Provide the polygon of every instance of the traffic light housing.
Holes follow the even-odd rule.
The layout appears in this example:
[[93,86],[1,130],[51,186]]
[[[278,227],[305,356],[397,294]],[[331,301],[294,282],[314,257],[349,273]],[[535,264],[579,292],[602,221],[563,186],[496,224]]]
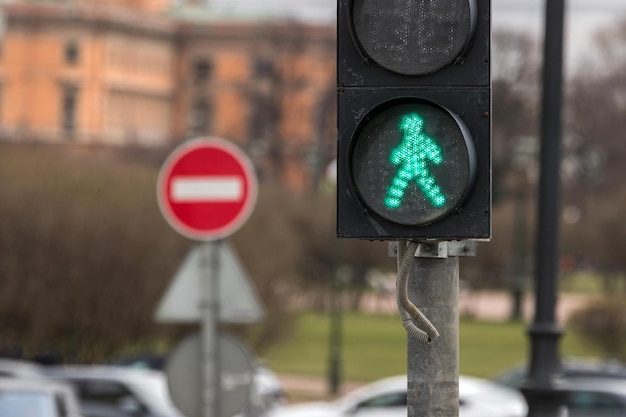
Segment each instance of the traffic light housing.
[[490,123],[491,105],[490,55],[490,0],[338,0],[337,32],[338,147],[337,152],[337,236],[378,240],[419,239],[429,240],[488,239],[491,234],[491,164]]

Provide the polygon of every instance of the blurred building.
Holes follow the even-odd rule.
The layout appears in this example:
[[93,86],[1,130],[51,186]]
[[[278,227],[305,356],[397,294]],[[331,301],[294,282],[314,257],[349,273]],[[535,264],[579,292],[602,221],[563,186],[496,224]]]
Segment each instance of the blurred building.
[[314,26],[296,22],[217,16],[209,8],[191,4],[170,5],[170,0],[14,0],[3,5],[6,23],[0,54],[0,136],[9,140],[103,145],[172,146],[188,138],[206,135],[214,135],[235,141],[250,154],[261,175],[298,189],[304,189],[317,183],[334,152],[335,60],[334,27]]

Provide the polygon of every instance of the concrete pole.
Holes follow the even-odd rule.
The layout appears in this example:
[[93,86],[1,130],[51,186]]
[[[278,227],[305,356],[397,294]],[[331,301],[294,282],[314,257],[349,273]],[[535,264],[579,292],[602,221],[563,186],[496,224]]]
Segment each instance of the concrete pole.
[[[455,417],[459,415],[459,390],[458,386],[459,364],[459,269],[458,257],[416,257],[409,276],[408,289],[409,298],[437,329],[440,335],[429,344],[424,343],[412,337],[408,336],[408,417]],[[428,244],[421,244],[420,249],[424,252],[429,252]]]

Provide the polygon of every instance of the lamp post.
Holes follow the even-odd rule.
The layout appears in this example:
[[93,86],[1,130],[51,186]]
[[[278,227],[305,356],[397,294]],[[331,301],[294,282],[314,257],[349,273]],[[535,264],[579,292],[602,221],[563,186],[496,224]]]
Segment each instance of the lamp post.
[[562,376],[560,353],[558,347],[562,331],[555,318],[559,252],[560,196],[560,168],[562,125],[561,118],[563,74],[563,36],[565,0],[546,0],[543,83],[541,130],[540,170],[538,216],[535,263],[536,297],[536,308],[534,320],[528,331],[531,342],[531,356],[528,376],[522,387],[522,391],[528,401],[529,409],[528,417],[555,417],[565,413],[564,405],[566,392]]

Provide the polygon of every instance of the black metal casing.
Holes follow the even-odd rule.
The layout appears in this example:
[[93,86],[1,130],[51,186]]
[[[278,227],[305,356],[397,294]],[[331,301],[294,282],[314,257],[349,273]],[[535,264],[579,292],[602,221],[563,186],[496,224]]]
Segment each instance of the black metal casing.
[[[357,238],[375,240],[419,239],[428,240],[487,239],[491,238],[491,118],[490,39],[490,0],[475,0],[476,14],[475,31],[461,56],[453,63],[431,74],[416,76],[398,74],[381,67],[367,57],[356,41],[351,20],[351,7],[354,0],[338,0],[337,47],[338,138],[337,151],[337,236],[341,238]],[[475,147],[477,160],[475,179],[464,200],[449,215],[430,224],[416,226],[399,224],[386,219],[369,209],[360,197],[351,174],[352,151],[360,129],[374,111],[387,103],[401,100],[426,101],[442,107],[459,117],[469,131]]]

